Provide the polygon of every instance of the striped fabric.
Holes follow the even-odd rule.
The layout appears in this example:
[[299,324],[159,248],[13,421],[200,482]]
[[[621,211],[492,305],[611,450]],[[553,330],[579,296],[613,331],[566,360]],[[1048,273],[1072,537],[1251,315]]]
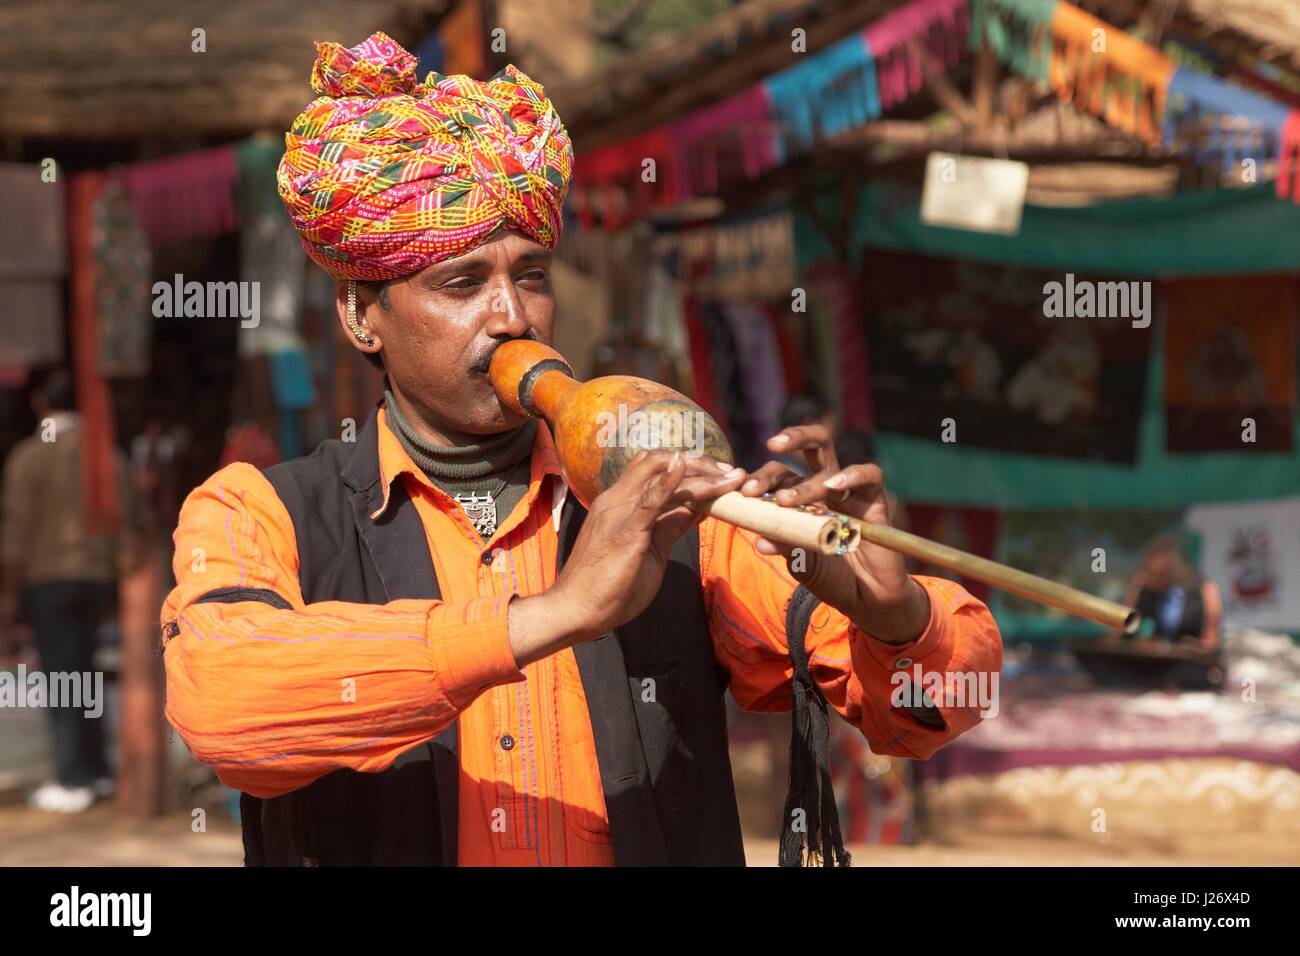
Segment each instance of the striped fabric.
[[542,88],[511,64],[487,82],[431,72],[422,84],[415,79],[415,58],[383,33],[377,33],[351,50],[336,43],[320,43],[311,83],[319,96],[294,120],[277,173],[278,192],[309,255],[336,279],[378,280],[399,277],[463,253],[505,225],[553,249],[562,230],[561,213],[574,159],[568,134]]

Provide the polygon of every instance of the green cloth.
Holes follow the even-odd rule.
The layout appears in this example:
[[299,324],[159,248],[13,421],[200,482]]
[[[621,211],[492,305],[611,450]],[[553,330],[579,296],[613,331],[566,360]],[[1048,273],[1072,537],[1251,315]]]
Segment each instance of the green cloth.
[[[1300,206],[1276,199],[1267,189],[1223,190],[1165,199],[1111,202],[1080,209],[1055,209],[1027,206],[1020,235],[1007,237],[925,226],[919,222],[918,203],[885,183],[862,189],[852,252],[855,268],[868,245],[962,259],[1001,262],[1080,273],[1123,274],[1146,277],[1300,271]],[[886,432],[877,434],[877,451],[891,489],[904,500],[994,508],[1173,508],[1197,502],[1251,500],[1295,494],[1300,487],[1300,419],[1291,453],[1170,454],[1165,447],[1163,393],[1163,316],[1152,326],[1158,338],[1151,354],[1135,466],[1075,461],[949,444]],[[801,270],[835,252],[806,213],[796,209],[795,224]],[[832,217],[833,193],[816,197]]]
[[[1005,236],[929,226],[919,220],[919,191],[891,183],[872,183],[860,189],[851,243],[855,261],[868,246],[979,261],[988,261],[1083,273],[1091,272],[1154,278],[1206,275],[1252,274],[1300,271],[1300,205],[1276,198],[1272,185],[1191,193],[1164,199],[1139,199],[1107,202],[1081,208],[1025,206],[1020,234]],[[795,233],[801,268],[836,253],[809,215],[796,206]],[[815,201],[833,222],[839,189],[819,193]]]
[[971,25],[969,38],[972,49],[979,50],[982,37],[987,36],[990,47],[999,60],[1021,75],[1042,83],[1048,80],[1052,36],[1049,25],[1057,6],[1057,0],[970,0]]

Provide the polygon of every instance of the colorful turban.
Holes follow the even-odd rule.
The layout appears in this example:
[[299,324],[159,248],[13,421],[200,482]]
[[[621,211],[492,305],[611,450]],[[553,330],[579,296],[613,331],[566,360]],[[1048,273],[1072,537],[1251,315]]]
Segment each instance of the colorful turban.
[[310,82],[319,96],[294,120],[277,173],[279,195],[309,255],[336,279],[372,280],[396,278],[466,252],[503,226],[515,228],[553,250],[562,229],[561,213],[573,164],[572,144],[544,89],[511,64],[487,82],[431,72],[422,84],[415,81],[416,58],[383,33],[376,33],[357,47],[347,49],[336,43],[320,43]]

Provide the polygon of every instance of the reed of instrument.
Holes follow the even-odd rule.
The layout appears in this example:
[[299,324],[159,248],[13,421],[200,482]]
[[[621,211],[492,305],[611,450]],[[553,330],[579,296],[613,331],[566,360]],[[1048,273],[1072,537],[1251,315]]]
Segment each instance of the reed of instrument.
[[[544,419],[552,425],[560,465],[570,489],[585,507],[616,481],[635,454],[646,449],[676,450],[732,464],[733,453],[718,423],[685,396],[665,386],[633,376],[606,376],[579,383],[559,352],[533,340],[512,340],[499,345],[488,369],[492,384],[503,404],[521,414]],[[774,501],[730,492],[694,506],[701,512],[791,546],[830,555],[853,552],[864,539],[912,557],[1079,616],[1130,632],[1137,630],[1138,618],[1133,609],[888,526],[866,522],[831,510],[803,510],[781,506]]]

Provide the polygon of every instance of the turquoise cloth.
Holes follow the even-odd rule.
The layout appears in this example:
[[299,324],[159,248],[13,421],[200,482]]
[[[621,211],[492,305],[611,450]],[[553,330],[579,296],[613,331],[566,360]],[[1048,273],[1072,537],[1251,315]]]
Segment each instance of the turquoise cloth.
[[778,126],[774,147],[777,166],[787,161],[789,154],[808,148],[819,138],[832,136],[863,125],[881,115],[876,68],[862,33],[858,32],[817,53],[805,55],[799,63],[769,77],[765,82],[770,104]]

